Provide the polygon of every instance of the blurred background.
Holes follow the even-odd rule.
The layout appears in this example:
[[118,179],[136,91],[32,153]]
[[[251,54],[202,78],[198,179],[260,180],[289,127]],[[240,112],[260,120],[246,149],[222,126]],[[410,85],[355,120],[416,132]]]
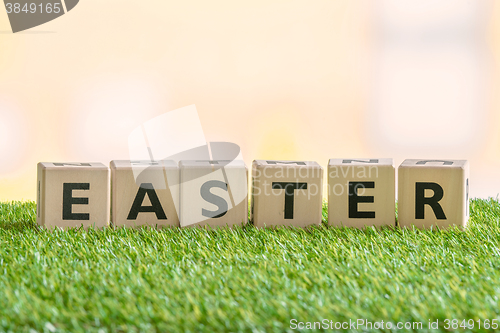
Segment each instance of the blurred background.
[[12,34],[6,12],[0,9],[0,200],[35,199],[36,165],[38,161],[98,161],[108,164],[111,159],[129,159],[128,136],[137,127],[151,118],[184,106],[196,104],[207,141],[227,141],[239,144],[248,166],[255,159],[285,159],[316,160],[325,168],[329,158],[394,157],[397,166],[406,158],[426,158],[469,159],[471,164],[471,197],[496,197],[500,190],[500,88],[499,74],[500,54],[500,3],[493,1],[445,0],[340,0],[330,1],[254,0],[250,1],[82,0],[74,10],[55,20],[24,32]]

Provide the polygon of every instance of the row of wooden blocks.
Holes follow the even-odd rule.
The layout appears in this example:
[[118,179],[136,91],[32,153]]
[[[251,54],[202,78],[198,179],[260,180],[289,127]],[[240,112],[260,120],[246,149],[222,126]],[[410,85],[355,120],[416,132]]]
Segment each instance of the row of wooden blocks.
[[[178,164],[173,161],[112,161],[109,168],[101,163],[38,163],[37,223],[48,228],[89,227],[106,227],[111,222],[115,227],[158,226],[203,226],[220,227],[246,224],[248,217],[248,171],[243,161],[182,161]],[[469,213],[468,203],[469,165],[466,160],[423,160],[407,159],[398,167],[398,226],[423,228],[434,227],[466,226]],[[323,169],[318,163],[309,161],[286,161],[254,160],[252,167],[252,190],[251,219],[256,227],[288,226],[303,227],[320,224],[322,219],[323,181]],[[328,166],[328,220],[330,225],[362,228],[366,226],[395,226],[395,167],[392,159],[330,159]]]

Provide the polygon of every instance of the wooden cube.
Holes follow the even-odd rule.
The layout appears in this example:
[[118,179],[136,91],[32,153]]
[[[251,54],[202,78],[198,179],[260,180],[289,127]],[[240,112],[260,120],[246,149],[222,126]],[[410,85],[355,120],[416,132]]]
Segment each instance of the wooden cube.
[[401,227],[409,227],[413,225],[418,228],[425,228],[436,227],[445,228],[453,226],[466,227],[469,216],[469,200],[468,196],[469,186],[469,163],[465,160],[431,160],[407,159],[400,166],[398,170],[398,222]]
[[63,229],[82,226],[86,229],[90,227],[99,228],[108,226],[110,219],[110,169],[101,163],[51,163],[43,162],[38,164],[37,181],[37,224],[52,229],[57,227]]
[[240,160],[227,161],[219,160],[201,160],[197,161],[180,161],[181,182],[180,191],[180,227],[199,226],[222,227],[230,227],[234,225],[242,225],[248,222],[248,172],[244,162]]
[[322,219],[322,195],[323,169],[318,163],[309,161],[286,161],[254,160],[252,170],[252,219],[255,226],[259,227],[288,226],[303,227],[320,224]]
[[177,210],[179,206],[179,169],[177,163],[173,161],[129,161],[118,160],[110,162],[111,176],[111,205],[112,209],[111,216],[113,225],[117,227],[125,226],[130,227],[145,226],[156,227],[179,226]]
[[330,159],[328,167],[328,217],[329,225],[362,228],[366,226],[395,226],[395,168],[392,158],[382,159]]

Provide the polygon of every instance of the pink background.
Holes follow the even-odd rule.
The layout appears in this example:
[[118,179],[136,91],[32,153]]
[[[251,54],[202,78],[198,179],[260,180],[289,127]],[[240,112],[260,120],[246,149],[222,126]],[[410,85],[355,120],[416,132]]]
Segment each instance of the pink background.
[[500,2],[455,0],[411,1],[386,0],[380,1],[329,0],[325,1],[244,1],[82,0],[76,8],[58,19],[22,33],[12,34],[5,11],[0,9],[0,200],[35,199],[36,163],[40,161],[101,161],[107,165],[111,159],[128,159],[128,134],[148,119],[187,105],[196,104],[207,141],[231,141],[240,145],[247,165],[254,159],[285,159],[316,160],[325,168],[329,158],[393,157],[398,166],[404,158],[446,158],[469,159],[471,163],[471,196],[496,196],[500,191],[500,114],[499,110]]

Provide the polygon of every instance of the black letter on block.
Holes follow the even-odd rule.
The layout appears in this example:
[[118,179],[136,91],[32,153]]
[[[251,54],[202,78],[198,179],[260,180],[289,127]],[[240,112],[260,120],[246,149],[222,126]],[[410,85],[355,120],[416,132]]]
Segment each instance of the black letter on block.
[[[229,160],[197,160],[194,162],[205,162],[211,165],[217,165],[221,164],[218,162],[232,162]],[[227,163],[222,163],[225,164],[229,164]]]
[[[131,208],[127,218],[129,220],[136,220],[140,212],[153,212],[156,214],[156,218],[160,220],[166,220],[167,217],[162,207],[158,197],[155,191],[152,183],[141,183],[138,191]],[[151,203],[151,206],[141,206],[147,193],[149,199]]]
[[86,198],[76,198],[72,196],[74,190],[90,190],[90,183],[63,183],[63,220],[89,220],[90,218],[89,213],[72,213],[72,205],[77,204],[87,205],[89,200]]
[[415,163],[418,165],[424,165],[429,162],[442,162],[444,166],[445,165],[453,165],[453,161],[437,160],[422,160]]
[[[447,218],[441,206],[438,202],[442,199],[444,195],[444,190],[438,183],[416,182],[415,201],[415,219],[424,219],[424,209],[426,204],[432,208],[437,219],[443,220]],[[425,198],[425,189],[431,189],[434,193],[433,197]]]
[[84,166],[91,167],[91,164],[89,163],[53,163],[54,166]]
[[293,219],[294,207],[294,191],[301,189],[307,190],[307,183],[280,182],[272,182],[272,189],[285,189],[285,198],[284,219]]
[[358,211],[358,203],[374,203],[374,196],[358,196],[357,192],[358,188],[368,188],[372,189],[375,188],[375,184],[373,181],[369,182],[358,182],[354,181],[349,183],[349,205],[348,203],[349,209],[349,218],[364,218],[368,219],[371,218],[375,218],[375,212],[372,211],[368,212],[362,212]]
[[302,165],[306,165],[306,163],[305,162],[297,161],[266,161],[267,164],[273,164],[271,165],[282,164],[291,164]]
[[210,189],[215,187],[220,188],[228,192],[227,184],[221,181],[215,180],[205,182],[201,187],[200,190],[201,197],[208,202],[214,204],[219,208],[215,211],[210,211],[202,208],[202,215],[209,218],[218,218],[222,217],[227,213],[228,209],[228,203],[222,198],[210,192]]
[[365,163],[379,163],[379,160],[377,159],[369,159],[369,161],[347,159],[345,159],[341,162],[344,163],[350,163],[354,162]]

